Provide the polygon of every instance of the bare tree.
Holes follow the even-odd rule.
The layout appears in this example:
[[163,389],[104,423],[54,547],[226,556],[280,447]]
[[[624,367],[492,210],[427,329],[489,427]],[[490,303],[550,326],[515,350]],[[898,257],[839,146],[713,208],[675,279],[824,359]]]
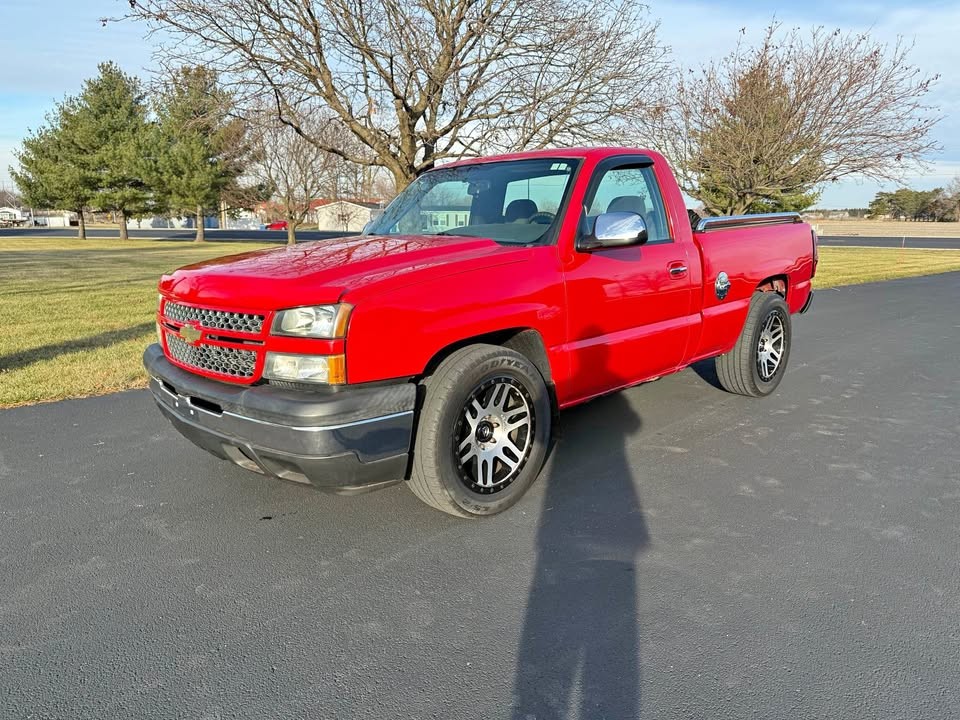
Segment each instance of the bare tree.
[[20,208],[23,199],[19,192],[13,189],[9,189],[5,186],[0,186],[0,206]]
[[336,204],[334,214],[334,218],[340,230],[349,231],[352,225],[365,217],[366,215],[361,208],[347,201],[341,201]]
[[288,244],[296,244],[296,227],[305,220],[310,211],[313,200],[326,194],[336,193],[339,167],[342,158],[323,149],[323,145],[342,146],[344,133],[338,124],[316,119],[323,116],[319,111],[303,112],[303,117],[316,120],[304,122],[305,131],[321,142],[311,142],[269,113],[261,111],[254,114],[251,120],[252,140],[256,162],[251,174],[262,185],[272,190],[273,206],[281,218],[286,221]]
[[[495,150],[609,141],[622,137],[626,121],[660,102],[662,77],[667,65],[667,50],[657,41],[657,29],[640,0],[416,0],[130,0],[131,17],[145,20],[168,41],[161,52],[166,61],[206,64],[258,96],[270,98],[279,118],[320,148],[355,163],[382,166],[392,174],[397,190],[440,160]],[[323,103],[369,152],[356,153],[328,143],[312,129],[299,109],[308,99]]]
[[946,193],[950,209],[947,214],[953,221],[960,221],[960,175],[953,178],[946,188]]
[[[340,158],[337,167],[337,184],[336,191],[330,195],[335,198],[368,200],[375,199],[380,199],[385,196],[392,197],[394,193],[390,188],[394,183],[392,176],[384,172],[382,168],[349,162]],[[354,144],[358,144],[353,137]]]
[[770,209],[803,209],[816,201],[818,185],[850,175],[895,181],[937,147],[928,133],[939,118],[923,101],[936,77],[926,76],[908,62],[910,46],[900,43],[889,47],[864,34],[849,34],[817,28],[807,34],[795,29],[785,32],[775,23],[767,28],[760,45],[739,44],[733,53],[696,71],[679,74],[675,101],[666,106],[656,136],[679,172],[683,190],[700,200],[712,213],[734,213]]

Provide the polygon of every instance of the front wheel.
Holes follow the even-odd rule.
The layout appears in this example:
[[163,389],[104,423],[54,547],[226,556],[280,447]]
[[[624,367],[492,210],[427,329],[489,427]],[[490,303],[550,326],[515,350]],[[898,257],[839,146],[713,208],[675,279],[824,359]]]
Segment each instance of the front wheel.
[[539,371],[528,358],[512,350],[490,345],[474,345],[459,350],[450,355],[424,383],[425,396],[419,420],[409,487],[424,502],[440,510],[460,517],[473,518],[496,514],[512,506],[536,479],[546,457],[551,428],[551,409],[548,391]]
[[790,353],[792,332],[789,310],[783,298],[775,292],[755,292],[752,298],[745,325],[735,346],[730,352],[715,359],[717,374],[720,383],[728,392],[755,397],[763,397],[773,392],[782,379]]

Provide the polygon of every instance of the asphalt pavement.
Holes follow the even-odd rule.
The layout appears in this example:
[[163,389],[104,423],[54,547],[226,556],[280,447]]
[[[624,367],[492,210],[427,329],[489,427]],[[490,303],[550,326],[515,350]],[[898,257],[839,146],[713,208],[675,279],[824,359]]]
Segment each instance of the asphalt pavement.
[[795,318],[791,365],[777,393],[761,401],[729,395],[715,387],[711,362],[564,413],[562,435],[541,479],[513,510],[485,521],[454,520],[421,504],[403,486],[348,499],[257,476],[207,456],[174,433],[143,390],[0,412],[0,716],[7,718],[484,718],[710,718],[944,718],[960,716],[960,320],[960,273],[818,292],[810,314]]
[[820,245],[828,246],[873,247],[898,248],[941,249],[960,249],[960,238],[938,237],[908,237],[850,236],[825,236],[819,238]]
[[[960,249],[960,238],[915,237],[824,236],[819,238],[820,244],[826,246],[852,246]],[[229,230],[207,229],[206,238],[211,241],[250,241],[283,243],[287,241],[286,231],[241,230]],[[194,240],[196,230],[188,229],[169,230],[165,228],[144,230],[129,230],[130,238],[156,238],[170,240]],[[0,228],[0,238],[24,236],[47,237],[59,237],[76,234],[76,228],[66,229],[30,228],[26,229]],[[340,237],[351,233],[313,230],[298,230],[297,239],[302,242]],[[89,238],[119,238],[119,230],[110,228],[88,228],[87,233]]]

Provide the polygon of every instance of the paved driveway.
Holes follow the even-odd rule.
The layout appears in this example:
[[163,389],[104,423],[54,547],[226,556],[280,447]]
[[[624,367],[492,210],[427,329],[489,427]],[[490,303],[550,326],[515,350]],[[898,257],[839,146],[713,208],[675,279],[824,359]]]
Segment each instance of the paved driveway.
[[0,412],[0,716],[56,718],[685,718],[943,718],[960,715],[960,319],[960,273],[820,292],[810,314],[795,320],[795,347],[788,376],[775,396],[759,402],[726,394],[712,386],[709,364],[587,405],[563,416],[563,435],[542,479],[513,511],[483,522],[457,521],[420,505],[403,486],[361,497],[337,498],[261,478],[207,456],[174,434],[143,391]]

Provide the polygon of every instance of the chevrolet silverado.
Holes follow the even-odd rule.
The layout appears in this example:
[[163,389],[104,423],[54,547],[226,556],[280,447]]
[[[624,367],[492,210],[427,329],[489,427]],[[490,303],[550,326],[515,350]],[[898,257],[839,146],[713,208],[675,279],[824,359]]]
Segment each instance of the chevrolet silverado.
[[460,161],[426,172],[409,185],[361,235],[252,252],[188,266],[161,278],[156,343],[145,350],[144,361],[158,407],[182,434],[204,450],[255,472],[346,494],[404,481],[422,501],[461,518],[493,515],[513,505],[536,479],[546,458],[560,410],[715,357],[718,380],[729,392],[758,397],[772,393],[783,377],[791,349],[791,315],[808,309],[817,261],[817,237],[794,213],[691,219],[666,159],[649,149],[589,148],[539,151]]

